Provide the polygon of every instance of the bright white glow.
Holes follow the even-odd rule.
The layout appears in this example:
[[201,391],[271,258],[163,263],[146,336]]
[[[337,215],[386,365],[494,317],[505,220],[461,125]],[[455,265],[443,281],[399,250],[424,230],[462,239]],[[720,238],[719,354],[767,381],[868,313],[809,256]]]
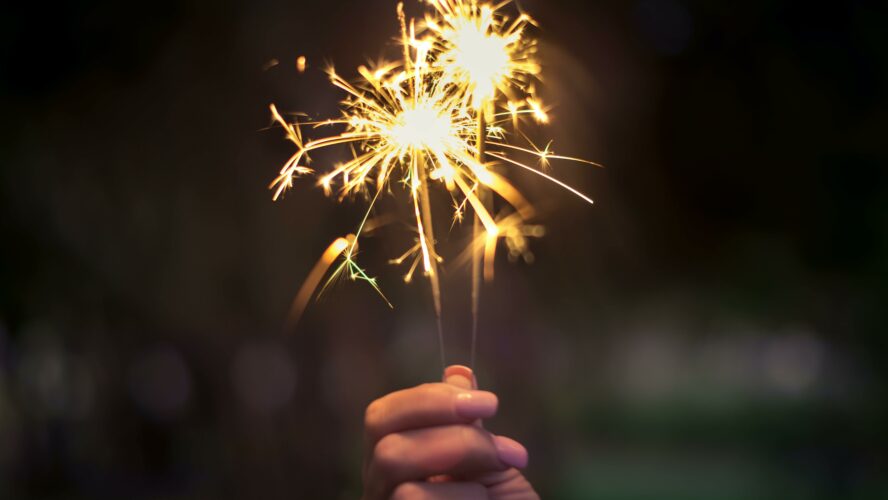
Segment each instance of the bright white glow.
[[452,37],[453,47],[451,55],[452,64],[467,76],[471,81],[477,98],[485,99],[493,97],[496,88],[502,80],[508,76],[510,68],[510,57],[508,49],[509,40],[498,35],[485,33],[480,26],[470,22],[462,24]]
[[406,109],[400,114],[396,123],[391,127],[390,134],[392,141],[402,148],[424,149],[434,151],[440,151],[446,149],[451,139],[453,125],[450,116],[428,105],[419,105],[413,108]]

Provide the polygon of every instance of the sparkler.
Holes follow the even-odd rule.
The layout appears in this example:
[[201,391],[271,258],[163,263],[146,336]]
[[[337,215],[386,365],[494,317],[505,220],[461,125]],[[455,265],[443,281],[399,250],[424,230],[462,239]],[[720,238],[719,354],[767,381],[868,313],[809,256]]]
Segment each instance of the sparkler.
[[[513,22],[502,11],[509,1],[497,5],[461,0],[426,0],[435,10],[424,18],[426,26],[432,33],[440,54],[435,63],[444,77],[462,88],[465,99],[464,105],[470,104],[476,110],[477,120],[476,159],[483,163],[486,153],[486,121],[492,121],[498,91],[511,97],[516,93],[526,93],[527,83],[540,73],[540,66],[535,59],[536,41],[525,35],[525,30],[532,20],[523,13]],[[493,277],[493,257],[496,239],[489,233],[484,237],[480,218],[476,214],[473,218],[472,273],[472,333],[470,367],[475,365],[480,308],[482,268],[488,281]],[[479,197],[486,210],[492,210],[493,198],[488,190],[481,188]],[[521,108],[511,100],[508,107],[515,113]],[[531,96],[529,103],[535,103]]]
[[[275,201],[293,186],[296,178],[316,172],[310,166],[310,153],[327,147],[347,145],[352,148],[352,158],[320,175],[318,183],[329,196],[336,192],[338,199],[364,194],[371,201],[355,234],[335,241],[316,265],[296,299],[290,317],[295,322],[336,259],[343,258],[322,287],[321,292],[339,277],[366,281],[385,299],[377,284],[355,261],[359,241],[372,224],[371,215],[381,196],[397,179],[410,195],[418,242],[392,263],[411,263],[404,281],[411,281],[419,265],[430,280],[443,365],[444,355],[439,265],[444,262],[437,249],[429,192],[434,185],[442,185],[455,200],[454,222],[460,221],[469,207],[473,214],[473,238],[463,255],[471,257],[473,270],[473,328],[472,358],[474,362],[481,275],[492,280],[498,241],[504,240],[511,257],[530,258],[526,239],[543,235],[540,227],[526,224],[535,212],[518,190],[494,168],[494,163],[524,169],[564,187],[591,203],[588,197],[537,168],[515,159],[514,155],[536,156],[541,167],[546,168],[550,159],[576,159],[554,155],[548,147],[542,149],[512,145],[505,125],[530,116],[540,123],[549,121],[544,108],[533,94],[531,82],[541,69],[534,57],[537,44],[525,33],[532,21],[525,13],[512,20],[501,11],[508,1],[497,5],[475,0],[426,0],[433,8],[419,24],[406,21],[402,4],[398,5],[403,53],[402,61],[357,68],[361,78],[351,84],[330,68],[330,82],[346,93],[339,119],[287,122],[272,104],[272,115],[297,149],[272,183]],[[304,128],[340,127],[340,133],[308,141],[302,136]],[[506,203],[499,216],[492,210],[495,196]],[[505,105],[497,108],[499,95],[507,98]]]

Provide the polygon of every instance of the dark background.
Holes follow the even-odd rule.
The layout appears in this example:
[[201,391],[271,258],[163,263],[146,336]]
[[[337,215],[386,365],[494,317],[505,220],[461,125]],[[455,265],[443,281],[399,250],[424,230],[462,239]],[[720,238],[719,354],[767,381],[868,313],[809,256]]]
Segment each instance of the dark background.
[[[513,177],[531,199],[546,207],[547,237],[534,243],[535,265],[499,263],[497,281],[485,291],[478,373],[482,385],[500,394],[501,411],[488,427],[526,443],[532,455],[528,475],[546,499],[885,499],[888,258],[888,46],[885,2],[719,2],[668,0],[566,2],[533,0],[521,4],[538,19],[546,63],[544,97],[553,107],[555,151],[601,161],[605,170],[556,163],[554,173],[597,199],[592,208],[551,186],[517,173]],[[295,333],[281,328],[290,302],[311,266],[332,238],[354,230],[364,203],[335,204],[305,180],[283,202],[273,203],[266,186],[292,151],[279,130],[269,130],[268,103],[318,116],[334,116],[340,96],[319,70],[329,60],[346,76],[367,59],[395,52],[395,1],[201,1],[135,0],[5,4],[0,17],[0,492],[2,498],[306,498],[356,498],[360,487],[360,430],[363,406],[388,391],[440,377],[434,321],[425,281],[405,286],[386,260],[405,248],[404,230],[365,241],[361,261],[397,306],[393,312],[364,284],[342,283],[309,309]],[[449,361],[466,361],[467,300],[453,277],[445,301]],[[300,76],[293,62],[306,54],[310,69]],[[443,247],[456,248],[458,229]]]

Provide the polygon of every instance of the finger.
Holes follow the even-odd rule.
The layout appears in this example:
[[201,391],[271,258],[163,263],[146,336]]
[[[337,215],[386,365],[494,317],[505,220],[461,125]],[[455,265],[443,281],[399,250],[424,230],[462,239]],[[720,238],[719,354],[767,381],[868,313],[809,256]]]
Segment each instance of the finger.
[[511,482],[516,475],[520,478],[524,477],[518,469],[523,469],[527,467],[529,459],[528,453],[524,446],[512,439],[504,436],[495,436],[494,434],[493,439],[499,460],[513,468],[512,469],[489,472],[466,476],[459,476],[457,479],[477,482],[487,487],[490,493],[491,487],[506,482]]
[[490,473],[472,480],[484,486],[487,490],[488,494],[491,498],[515,500],[539,500],[539,496],[534,490],[532,486],[522,474],[517,470],[513,468],[506,471]]
[[396,488],[391,496],[391,500],[449,500],[453,499],[470,500],[487,500],[488,497],[485,486],[477,483],[438,483],[411,482],[401,484]]
[[[514,445],[521,446],[510,439],[506,442],[477,427],[469,425],[451,425],[416,430],[386,435],[375,446],[367,471],[368,485],[383,497],[396,485],[405,482],[414,481],[445,474],[452,477],[473,477],[526,464],[526,450],[521,457]],[[500,450],[506,451],[501,457]]]
[[389,394],[371,403],[366,410],[364,426],[369,448],[385,435],[398,432],[426,427],[468,423],[478,419],[492,417],[496,413],[498,402],[496,395],[485,391],[468,391],[443,383],[423,385]]
[[[476,377],[471,369],[462,365],[451,365],[446,368],[444,372],[444,383],[457,387],[476,389],[478,388]],[[472,424],[483,428],[483,424],[481,419],[477,419]]]
[[478,385],[472,370],[466,366],[458,365],[451,365],[444,370],[444,383],[465,389],[477,389]]

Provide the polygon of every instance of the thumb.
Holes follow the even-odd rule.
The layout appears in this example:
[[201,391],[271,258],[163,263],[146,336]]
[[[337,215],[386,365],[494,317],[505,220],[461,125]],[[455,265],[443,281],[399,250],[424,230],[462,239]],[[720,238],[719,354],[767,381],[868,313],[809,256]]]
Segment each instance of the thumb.
[[445,369],[443,376],[443,381],[448,384],[467,390],[473,390],[477,389],[477,382],[471,369],[465,366],[459,365],[451,365]]

